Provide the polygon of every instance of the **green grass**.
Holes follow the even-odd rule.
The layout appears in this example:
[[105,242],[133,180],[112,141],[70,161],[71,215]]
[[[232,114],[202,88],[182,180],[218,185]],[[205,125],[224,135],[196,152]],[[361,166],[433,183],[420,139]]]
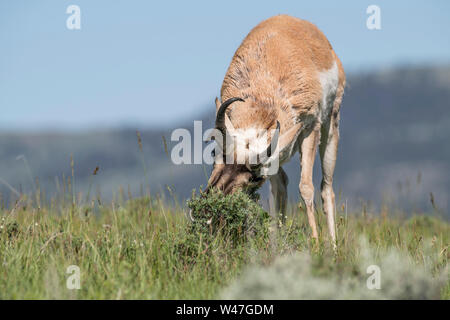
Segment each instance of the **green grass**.
[[[338,248],[334,253],[326,234],[325,216],[319,210],[320,238],[318,242],[311,240],[305,213],[295,205],[290,208],[286,223],[278,228],[273,222],[268,228],[268,233],[259,230],[249,233],[239,241],[234,241],[236,234],[221,232],[208,233],[208,228],[194,228],[181,208],[176,205],[166,205],[160,197],[126,200],[103,204],[97,200],[89,206],[79,206],[70,201],[52,200],[50,204],[39,207],[31,200],[23,197],[14,207],[0,210],[0,299],[209,299],[220,298],[224,290],[230,285],[250,266],[271,266],[278,257],[298,252],[308,253],[314,260],[314,273],[321,277],[352,272],[361,255],[360,238],[365,237],[376,253],[393,247],[410,257],[418,265],[427,265],[433,277],[447,267],[449,257],[450,225],[442,219],[429,216],[417,216],[406,219],[399,214],[355,212],[348,214],[337,212]],[[69,265],[78,265],[81,271],[81,290],[66,289],[66,270]],[[441,299],[450,299],[450,283],[447,279],[441,291]]]

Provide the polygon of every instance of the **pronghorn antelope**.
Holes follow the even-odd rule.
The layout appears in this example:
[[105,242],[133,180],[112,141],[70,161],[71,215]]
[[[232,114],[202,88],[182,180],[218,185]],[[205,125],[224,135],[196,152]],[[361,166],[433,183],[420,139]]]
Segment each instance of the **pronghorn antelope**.
[[[249,33],[235,53],[224,79],[221,91],[221,103],[216,97],[216,129],[233,136],[241,134],[242,130],[253,129],[276,130],[274,135],[265,135],[264,149],[268,149],[266,162],[254,164],[220,161],[227,153],[227,143],[220,145],[222,152],[220,156],[216,155],[214,167],[208,183],[208,189],[215,187],[221,189],[226,194],[241,188],[249,190],[259,188],[267,178],[270,182],[275,211],[284,217],[286,207],[288,178],[281,166],[299,150],[301,162],[300,193],[305,203],[307,215],[314,239],[318,237],[314,211],[314,188],[312,180],[313,167],[316,151],[319,146],[323,177],[321,185],[321,193],[324,210],[327,216],[329,233],[334,244],[336,240],[334,219],[335,211],[335,196],[332,185],[339,139],[339,112],[345,85],[345,74],[341,63],[327,39],[317,27],[309,22],[285,15],[280,15],[268,19],[258,25]],[[273,149],[277,150],[276,155],[280,167],[276,174],[267,177],[261,169],[273,160]],[[261,136],[257,135],[243,138],[252,141],[260,140]],[[233,153],[239,153],[243,150],[233,148]]]

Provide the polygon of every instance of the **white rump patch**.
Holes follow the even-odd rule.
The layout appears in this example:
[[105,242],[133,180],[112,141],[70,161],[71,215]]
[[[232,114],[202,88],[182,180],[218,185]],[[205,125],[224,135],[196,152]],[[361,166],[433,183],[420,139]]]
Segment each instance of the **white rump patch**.
[[339,81],[339,72],[338,67],[336,61],[334,61],[333,66],[328,70],[323,71],[319,73],[319,80],[321,85],[322,91],[322,101],[321,105],[319,109],[319,113],[318,117],[322,124],[331,112],[337,89]]

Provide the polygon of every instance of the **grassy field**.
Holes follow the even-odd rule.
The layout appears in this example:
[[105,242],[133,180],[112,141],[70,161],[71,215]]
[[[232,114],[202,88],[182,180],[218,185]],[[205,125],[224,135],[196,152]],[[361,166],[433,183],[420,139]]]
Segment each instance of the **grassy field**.
[[[342,205],[337,215],[338,248],[335,253],[327,240],[325,218],[322,212],[318,212],[321,234],[318,243],[309,238],[309,229],[303,208],[291,206],[285,223],[278,227],[273,223],[268,224],[268,232],[254,232],[233,242],[229,234],[219,232],[208,236],[206,231],[196,231],[179,205],[166,205],[158,196],[132,199],[124,196],[106,205],[97,199],[87,206],[75,205],[76,199],[55,199],[47,204],[38,205],[35,200],[22,196],[14,207],[0,209],[0,299],[211,299],[225,297],[240,297],[232,293],[243,274],[256,270],[269,270],[281,257],[299,253],[307,254],[310,258],[313,276],[323,280],[349,275],[364,282],[356,285],[365,286],[366,275],[361,274],[357,267],[363,253],[360,237],[365,237],[376,256],[392,248],[411,259],[414,269],[425,267],[430,277],[435,278],[447,268],[449,256],[450,225],[442,219],[429,216],[414,216],[406,219],[399,213],[391,214],[385,210],[371,213],[366,211],[347,213]],[[70,290],[66,287],[67,269],[71,264],[80,267],[81,285],[80,290]],[[440,287],[438,298],[450,299],[450,280],[446,276]]]

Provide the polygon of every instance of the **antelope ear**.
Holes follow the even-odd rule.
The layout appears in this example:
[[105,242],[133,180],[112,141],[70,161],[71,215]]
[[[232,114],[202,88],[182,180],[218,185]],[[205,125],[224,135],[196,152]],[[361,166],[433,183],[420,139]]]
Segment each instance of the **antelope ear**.
[[216,112],[218,110],[221,104],[220,100],[219,100],[217,96],[215,99],[216,108]]

